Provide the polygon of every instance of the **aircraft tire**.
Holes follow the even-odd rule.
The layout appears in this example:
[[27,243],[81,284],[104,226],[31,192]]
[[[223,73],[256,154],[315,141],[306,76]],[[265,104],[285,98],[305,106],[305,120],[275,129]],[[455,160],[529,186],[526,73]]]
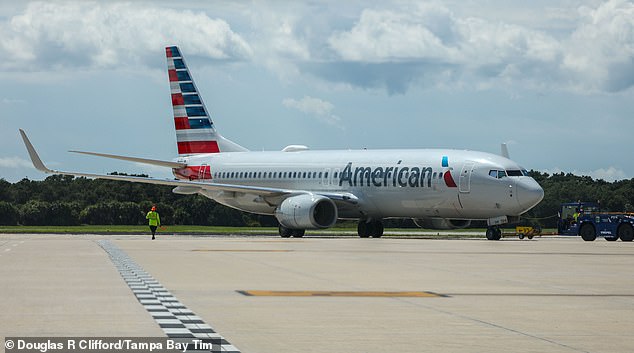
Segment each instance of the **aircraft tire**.
[[287,228],[281,225],[279,225],[278,229],[279,235],[283,238],[287,238],[291,237],[293,229]]
[[617,232],[618,236],[621,240],[622,241],[627,242],[631,242],[634,238],[634,228],[629,224],[621,224],[618,229]]
[[489,240],[496,240],[496,241],[501,239],[501,231],[499,228],[495,227],[488,227],[486,231],[486,238]]
[[579,230],[579,234],[585,242],[586,241],[594,241],[596,238],[596,232],[594,226],[591,224],[585,223],[587,224],[583,224]]
[[292,229],[292,236],[296,238],[302,238],[305,234],[305,230],[303,229]]
[[382,237],[384,231],[384,227],[382,221],[376,221],[372,222],[372,227],[371,236],[374,238],[378,238]]
[[364,220],[359,220],[358,227],[358,233],[359,237],[364,238],[368,238],[370,235],[370,230],[369,232],[370,224],[371,223],[368,223]]

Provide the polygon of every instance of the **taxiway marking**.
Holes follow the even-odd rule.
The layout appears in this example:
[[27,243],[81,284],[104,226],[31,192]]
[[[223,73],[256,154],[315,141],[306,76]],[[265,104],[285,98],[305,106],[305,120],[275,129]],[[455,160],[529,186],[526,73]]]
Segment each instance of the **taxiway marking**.
[[108,254],[124,280],[135,295],[140,304],[146,309],[169,338],[190,340],[199,339],[206,343],[220,345],[220,352],[240,353],[239,349],[232,345],[223,337],[214,331],[214,329],[178,300],[163,286],[137,264],[123,251],[108,240],[101,240],[97,242]]
[[433,297],[447,297],[446,295],[425,291],[405,291],[393,292],[371,291],[282,291],[260,290],[238,290],[237,292],[246,296],[266,296],[289,297],[420,297],[430,298]]

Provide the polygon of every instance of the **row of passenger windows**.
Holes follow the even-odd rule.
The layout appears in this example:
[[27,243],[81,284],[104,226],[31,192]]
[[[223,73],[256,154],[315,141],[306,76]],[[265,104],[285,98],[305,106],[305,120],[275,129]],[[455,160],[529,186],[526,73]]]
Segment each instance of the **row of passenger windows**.
[[[309,172],[272,172],[218,172],[214,173],[214,178],[235,178],[242,179],[240,178],[251,179],[261,179],[265,178],[272,179],[284,179],[286,178],[297,179],[301,178],[306,179],[315,179],[328,178],[329,172],[315,172],[317,171]],[[339,172],[335,171],[333,175],[334,179],[338,177]]]
[[489,172],[489,176],[499,179],[509,176],[511,177],[520,176],[529,176],[528,172],[525,170],[507,170],[509,171],[501,170],[490,170]]
[[[213,174],[213,178],[230,179],[236,178],[239,179],[287,179],[285,178],[294,179],[315,179],[328,178],[330,172],[272,172],[217,172]],[[442,179],[443,173],[434,172],[432,178],[433,179]],[[332,175],[336,180],[339,176],[339,171],[335,171]],[[409,173],[404,173],[403,178],[409,178]],[[383,174],[376,176],[383,179]]]

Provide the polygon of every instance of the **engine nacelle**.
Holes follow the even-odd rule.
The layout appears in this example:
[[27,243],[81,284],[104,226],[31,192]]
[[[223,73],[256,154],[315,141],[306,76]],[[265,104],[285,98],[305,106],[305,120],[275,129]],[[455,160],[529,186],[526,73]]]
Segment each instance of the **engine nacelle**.
[[326,197],[312,194],[305,194],[291,197],[284,200],[275,211],[275,216],[281,225],[288,228],[297,229],[321,229],[331,227],[336,223],[338,216],[336,205],[332,200]]
[[443,219],[445,218],[426,218],[424,219],[413,219],[414,223],[420,228],[433,229],[445,230],[450,229],[460,229],[468,227],[471,223],[471,220]]

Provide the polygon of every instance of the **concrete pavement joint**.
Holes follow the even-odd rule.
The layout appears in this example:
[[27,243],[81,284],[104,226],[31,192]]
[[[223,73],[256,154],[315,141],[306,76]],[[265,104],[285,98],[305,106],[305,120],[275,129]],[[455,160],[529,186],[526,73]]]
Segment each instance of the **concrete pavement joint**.
[[220,344],[221,352],[240,353],[240,351],[190,310],[173,296],[169,291],[131,259],[126,253],[108,240],[99,240],[98,244],[107,253],[124,280],[135,295],[140,304],[144,307],[169,338],[180,339],[199,339],[206,343]]
[[399,300],[416,306],[423,307],[429,310],[470,321],[516,334],[535,339],[577,352],[586,353],[592,353],[582,349],[576,348],[566,344],[558,342],[553,340],[528,333],[480,319],[473,317],[464,315],[423,304],[419,302],[414,302],[407,299],[409,298],[394,298],[394,300]]

